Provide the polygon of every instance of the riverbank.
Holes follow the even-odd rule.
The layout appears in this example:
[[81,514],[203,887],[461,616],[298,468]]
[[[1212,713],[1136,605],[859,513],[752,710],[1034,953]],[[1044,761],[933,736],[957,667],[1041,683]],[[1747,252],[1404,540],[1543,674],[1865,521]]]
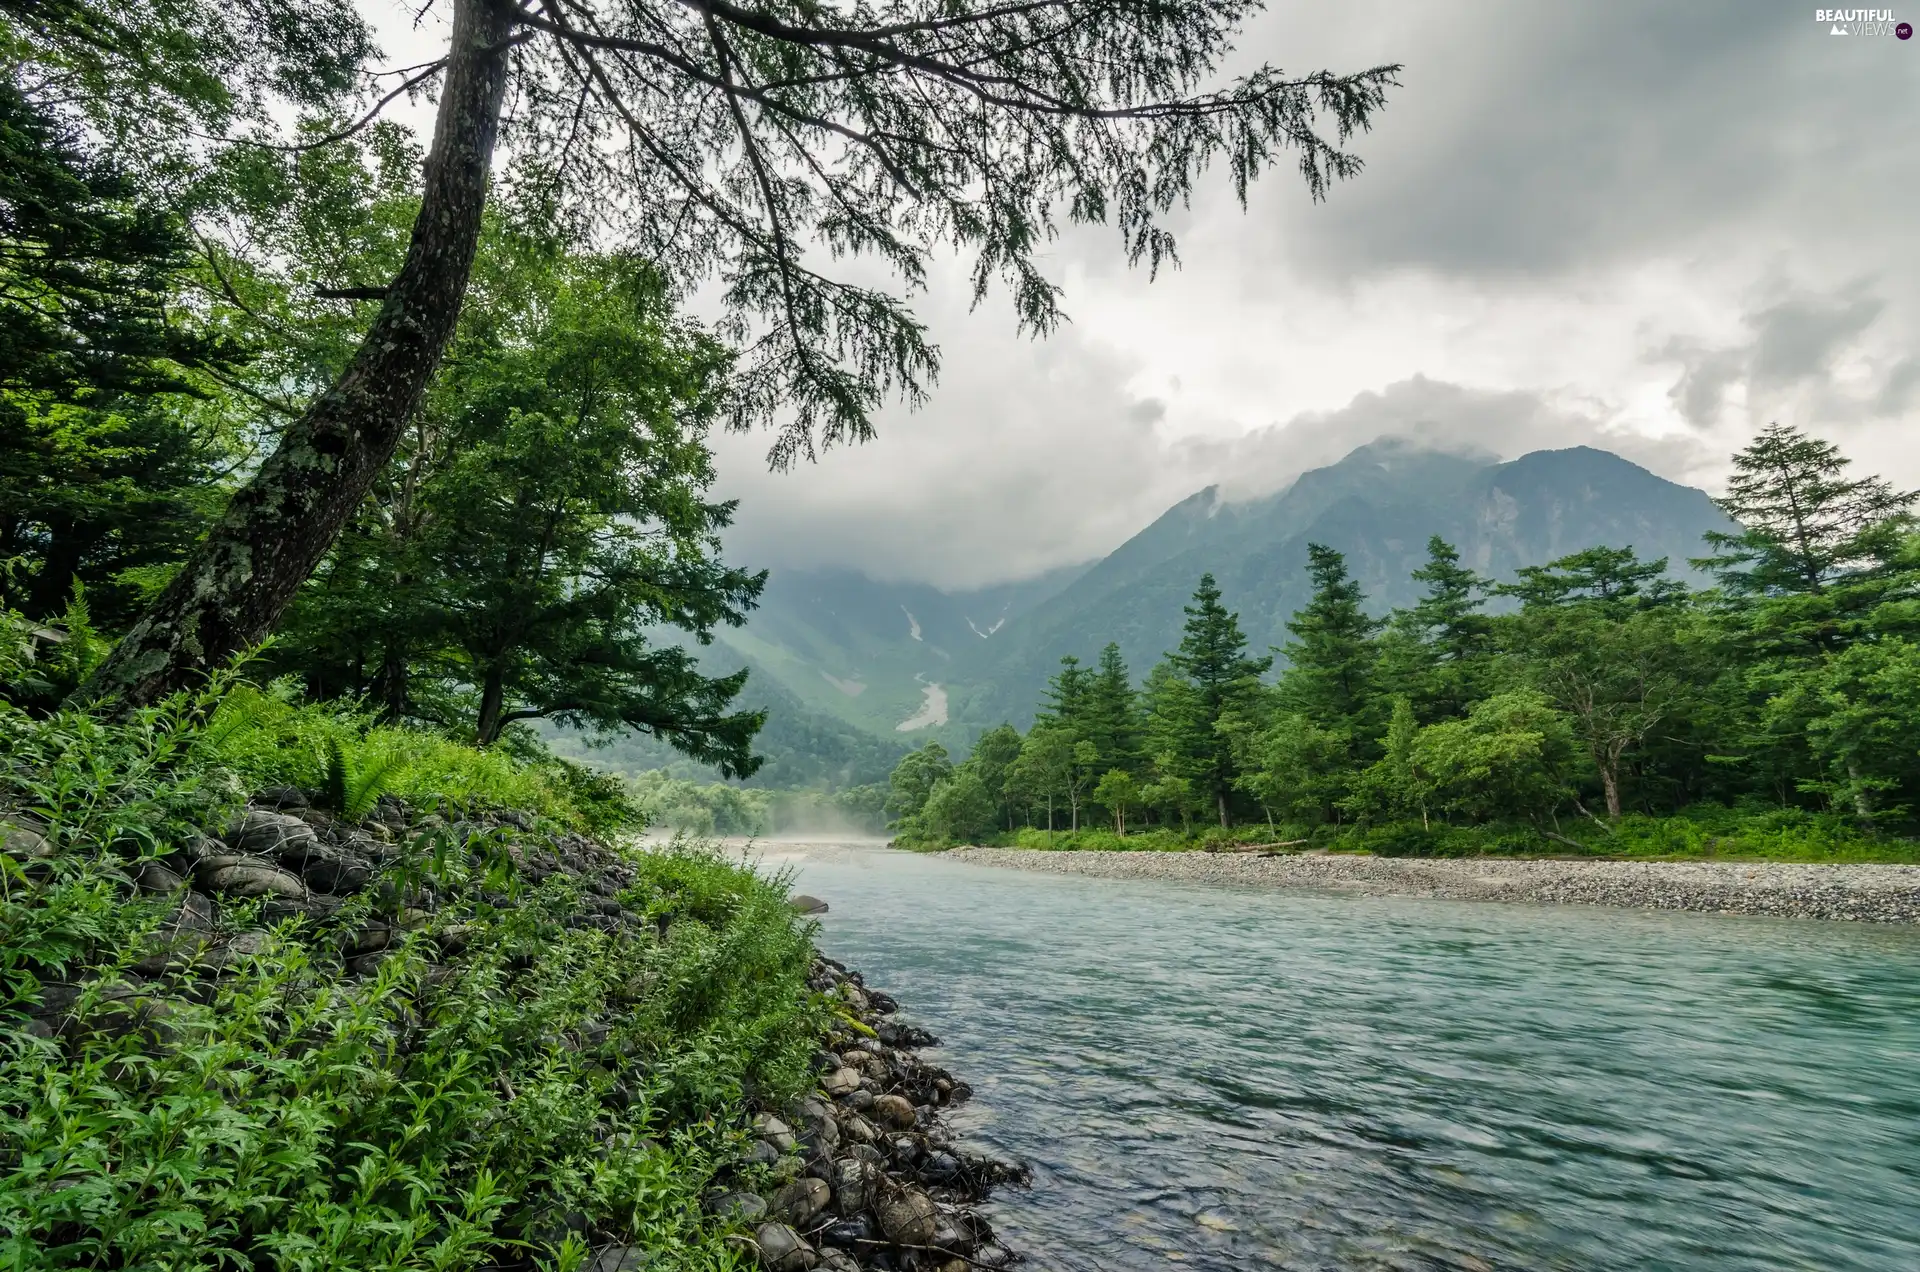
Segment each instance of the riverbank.
[[1920,923],[1920,866],[1907,865],[1506,859],[1414,859],[1332,854],[1271,855],[1114,851],[1048,851],[968,847],[947,853],[951,859],[976,865],[1113,878],[1158,879],[1263,887],[1323,889],[1371,896],[1411,896],[1540,904],[1571,904],[1889,923]]
[[0,705],[0,1109],[8,1134],[0,1159],[0,1263],[27,1272],[100,1264],[131,1267],[257,1263],[261,1251],[307,1250],[328,1266],[473,1272],[801,1269],[949,1272],[1008,1259],[968,1206],[1016,1171],[954,1147],[938,1118],[967,1088],[915,1054],[931,1037],[887,1020],[893,1003],[814,950],[814,927],[781,880],[697,842],[635,851],[614,841],[632,817],[618,790],[551,760],[523,761],[407,730],[368,730],[324,708],[277,706],[241,691],[219,702],[172,701],[120,724],[69,711],[39,719]]

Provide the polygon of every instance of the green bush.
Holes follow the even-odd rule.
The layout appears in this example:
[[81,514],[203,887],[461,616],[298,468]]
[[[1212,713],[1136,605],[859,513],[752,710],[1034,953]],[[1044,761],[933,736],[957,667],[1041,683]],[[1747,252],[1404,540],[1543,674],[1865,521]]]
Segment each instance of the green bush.
[[482,751],[425,729],[374,724],[368,714],[350,702],[303,703],[296,682],[287,679],[262,688],[240,683],[222,693],[199,745],[204,761],[234,772],[248,791],[281,784],[324,793],[331,785],[332,756],[342,753],[361,774],[379,772],[379,791],[420,806],[517,808],[547,816],[572,827],[602,833],[641,823],[645,816],[619,779],[547,754],[529,734]]
[[[691,844],[634,856],[622,903],[653,922],[602,927],[581,922],[600,901],[565,873],[531,885],[493,838],[436,831],[405,851],[389,888],[370,888],[330,917],[269,920],[260,901],[222,907],[222,934],[252,930],[214,978],[205,966],[130,974],[154,947],[173,900],[136,891],[128,879],[225,814],[251,782],[312,779],[311,737],[345,725],[299,710],[272,712],[240,729],[207,699],[176,699],[115,725],[70,712],[34,720],[0,703],[0,812],[33,816],[49,847],[16,836],[0,859],[0,1266],[19,1270],[76,1267],[446,1270],[521,1262],[577,1270],[591,1240],[620,1240],[647,1250],[651,1269],[728,1269],[740,1263],[698,1201],[738,1154],[748,1101],[780,1102],[804,1090],[824,1015],[805,985],[810,934],[784,903],[784,880],[766,878]],[[407,789],[427,803],[432,772],[538,790],[546,813],[579,820],[578,795],[494,752],[456,759],[453,744],[373,730],[359,744],[393,746],[408,762]],[[376,909],[392,916],[423,887],[439,899],[430,922],[362,980],[343,976],[342,949]],[[455,784],[455,798],[505,803],[494,786]],[[26,1028],[35,1006],[58,1032]],[[245,782],[224,768],[227,758],[247,765]]]

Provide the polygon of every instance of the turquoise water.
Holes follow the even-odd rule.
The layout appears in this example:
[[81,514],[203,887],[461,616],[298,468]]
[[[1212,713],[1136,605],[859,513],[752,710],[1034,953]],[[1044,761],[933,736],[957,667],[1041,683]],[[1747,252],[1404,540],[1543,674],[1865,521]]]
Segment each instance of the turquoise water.
[[988,1211],[1004,1234],[1044,1269],[1920,1269],[1920,933],[1840,924],[1324,895],[1028,874],[882,851],[806,852],[796,886],[830,901],[820,944],[904,1001],[909,1017],[943,1037],[937,1056],[978,1091],[955,1123],[966,1135],[1034,1166],[1034,1188],[1004,1193]]

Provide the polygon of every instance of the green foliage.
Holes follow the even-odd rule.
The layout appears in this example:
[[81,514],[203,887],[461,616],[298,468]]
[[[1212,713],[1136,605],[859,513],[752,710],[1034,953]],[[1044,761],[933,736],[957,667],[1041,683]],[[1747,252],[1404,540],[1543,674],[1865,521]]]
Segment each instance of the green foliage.
[[885,803],[886,816],[895,824],[904,823],[918,816],[925,808],[935,786],[951,777],[953,768],[946,749],[937,742],[931,742],[903,759],[890,776],[888,797]]
[[1229,799],[1239,775],[1239,762],[1230,739],[1221,729],[1222,721],[1255,710],[1261,695],[1259,678],[1272,664],[1271,658],[1249,658],[1237,615],[1226,611],[1211,573],[1202,576],[1190,605],[1185,607],[1186,627],[1179,648],[1168,655],[1165,670],[1149,678],[1147,692],[1150,744],[1172,775],[1181,777],[1213,804],[1223,827],[1229,823]]
[[1277,688],[1277,700],[1284,710],[1313,720],[1319,728],[1344,735],[1356,759],[1366,752],[1377,733],[1381,712],[1376,686],[1378,653],[1373,640],[1382,623],[1364,613],[1364,596],[1357,582],[1349,576],[1343,555],[1320,544],[1309,544],[1309,574],[1314,584],[1313,598],[1287,624],[1293,638],[1286,647],[1287,666]]
[[517,748],[476,749],[422,728],[376,724],[370,714],[348,703],[304,703],[297,685],[284,679],[264,689],[237,685],[220,700],[198,745],[205,760],[234,773],[248,790],[283,784],[316,791],[335,790],[332,755],[340,753],[345,794],[367,804],[384,792],[413,804],[526,809],[582,829],[609,832],[642,819],[618,780],[546,754],[532,738],[522,738]]
[[1114,816],[1116,833],[1125,836],[1127,813],[1139,804],[1141,799],[1140,783],[1129,773],[1120,769],[1111,769],[1101,776],[1093,791],[1095,801],[1109,810]]
[[[305,917],[263,925],[259,902],[225,906],[222,932],[254,930],[218,976],[191,967],[128,983],[127,969],[147,955],[174,902],[131,891],[129,873],[221,820],[242,788],[218,761],[245,753],[263,769],[263,731],[311,709],[227,708],[220,685],[108,724],[74,711],[36,719],[0,706],[0,807],[31,810],[50,848],[22,859],[10,839],[0,865],[0,1254],[9,1268],[278,1266],[472,1270],[525,1258],[558,1259],[571,1235],[629,1242],[648,1252],[651,1267],[720,1270],[737,1266],[722,1231],[700,1213],[700,1194],[737,1153],[748,1098],[778,1102],[806,1088],[819,1029],[826,1023],[804,986],[809,934],[785,904],[785,886],[689,844],[629,857],[633,881],[620,898],[651,922],[606,929],[579,921],[599,899],[557,873],[536,887],[516,874],[503,845],[486,836],[411,844],[398,867],[396,901],[379,888],[324,921]],[[355,983],[341,980],[342,941],[374,911],[397,902],[409,888],[425,885],[439,898],[431,926],[393,946],[377,972]],[[315,764],[310,718],[291,733],[280,770]],[[29,1007],[60,1003],[54,1037],[13,1027]],[[428,956],[458,933],[460,957]]]
[[[1380,628],[1337,552],[1315,545],[1308,564],[1315,591],[1289,625],[1295,637],[1277,686],[1264,685],[1209,577],[1187,610],[1187,639],[1146,677],[1142,755],[1135,767],[1084,768],[1080,748],[1099,683],[1070,660],[1054,683],[1050,711],[1024,742],[1009,785],[1027,809],[1026,843],[1058,843],[1057,805],[1075,806],[1078,773],[1106,774],[1089,794],[1123,828],[1122,808],[1157,824],[1151,846],[1195,845],[1194,819],[1218,812],[1224,836],[1246,835],[1228,823],[1265,820],[1267,836],[1349,850],[1426,854],[1587,851],[1618,855],[1776,854],[1792,860],[1909,860],[1920,807],[1920,544],[1908,512],[1915,500],[1875,479],[1842,481],[1838,451],[1788,430],[1771,429],[1736,461],[1743,474],[1728,507],[1750,510],[1760,530],[1717,540],[1726,589],[1693,593],[1627,546],[1590,548],[1533,568],[1494,588],[1471,572],[1443,539],[1429,540],[1425,597]],[[1481,612],[1489,591],[1519,605],[1495,616]],[[1224,800],[1214,782],[1224,772],[1238,800]]]
[[678,626],[704,642],[716,625],[740,623],[766,578],[721,564],[718,539],[734,507],[704,497],[714,475],[705,435],[725,404],[729,356],[718,343],[672,318],[657,274],[633,259],[563,252],[556,245],[502,228],[488,237],[487,281],[464,316],[453,365],[436,383],[400,462],[310,584],[280,645],[279,662],[304,674],[315,693],[370,693],[395,718],[425,718],[450,727],[466,720],[483,745],[517,720],[548,719],[604,735],[626,728],[651,732],[728,776],[746,776],[758,765],[749,748],[764,716],[730,709],[746,675],[707,676],[685,647],[649,641],[649,630]]

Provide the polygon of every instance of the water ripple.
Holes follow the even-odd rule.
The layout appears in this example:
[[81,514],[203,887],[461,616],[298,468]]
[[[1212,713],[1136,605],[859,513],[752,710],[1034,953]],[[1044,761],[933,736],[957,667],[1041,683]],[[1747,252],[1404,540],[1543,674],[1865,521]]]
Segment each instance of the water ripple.
[[896,994],[946,1042],[940,1056],[978,1090],[956,1121],[966,1135],[1034,1165],[1034,1188],[999,1199],[991,1210],[1002,1230],[1044,1269],[1358,1269],[1401,1272],[1650,1268],[1910,1272],[1920,1254],[1920,933],[1845,925],[1261,891],[1005,872],[888,852],[835,852],[798,861],[805,889],[831,900],[821,943]]

